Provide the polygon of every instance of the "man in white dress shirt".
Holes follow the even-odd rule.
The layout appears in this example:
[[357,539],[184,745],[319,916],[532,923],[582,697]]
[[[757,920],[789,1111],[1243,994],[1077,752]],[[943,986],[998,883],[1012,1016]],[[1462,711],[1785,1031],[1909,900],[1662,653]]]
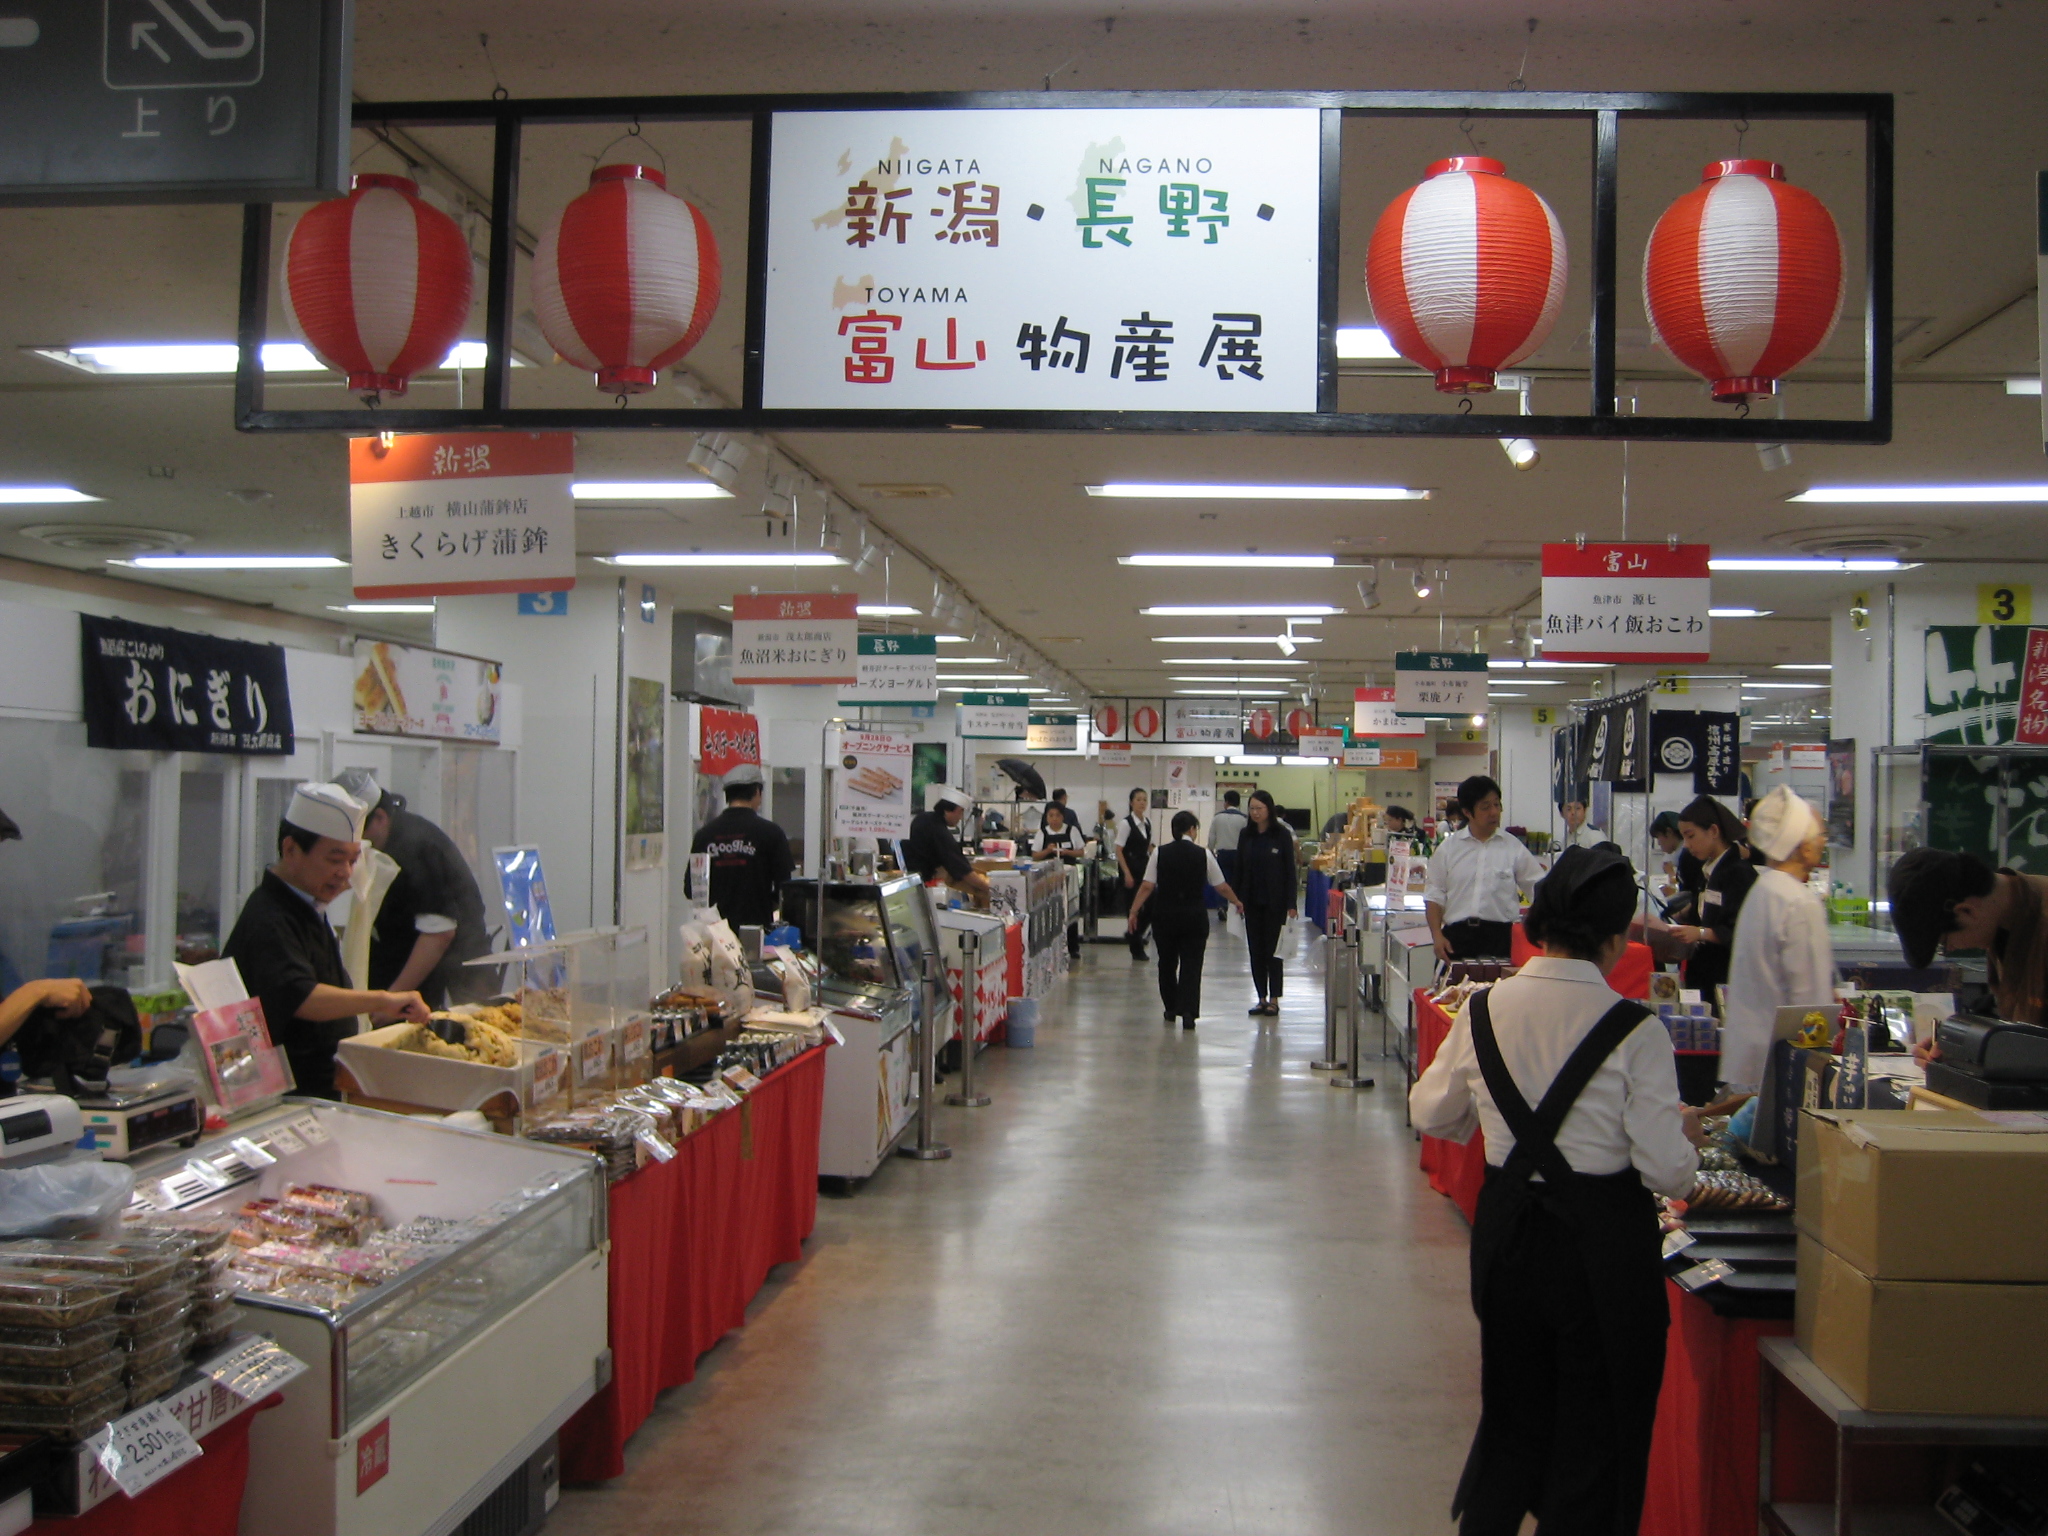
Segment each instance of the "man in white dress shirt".
[[1511,928],[1520,915],[1522,894],[1532,891],[1544,872],[1543,866],[1518,839],[1500,829],[1503,814],[1500,786],[1489,776],[1475,775],[1460,783],[1456,800],[1468,819],[1466,826],[1448,837],[1429,860],[1425,897],[1427,918],[1439,960],[1505,958],[1511,954]]
[[1834,999],[1835,967],[1825,905],[1806,879],[1826,858],[1825,829],[1812,806],[1781,785],[1756,804],[1748,824],[1753,846],[1769,860],[1745,898],[1736,923],[1725,998],[1720,1076],[1732,1091],[1756,1092],[1767,1069],[1775,1017],[1780,1006],[1829,1005]]
[[1583,800],[1574,798],[1566,801],[1559,808],[1566,828],[1560,838],[1560,852],[1563,847],[1578,846],[1591,848],[1608,839],[1605,833],[1589,825],[1587,819],[1587,806]]

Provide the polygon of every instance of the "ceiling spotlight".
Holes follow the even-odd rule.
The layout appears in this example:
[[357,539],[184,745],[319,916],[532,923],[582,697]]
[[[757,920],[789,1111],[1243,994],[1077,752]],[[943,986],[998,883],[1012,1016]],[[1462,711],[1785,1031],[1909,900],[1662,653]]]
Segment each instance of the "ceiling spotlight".
[[1418,567],[1410,573],[1414,594],[1419,599],[1425,599],[1431,595],[1433,584],[1430,576],[1422,568]]
[[1291,636],[1283,635],[1276,639],[1276,644],[1282,655],[1290,657],[1295,654],[1298,648]]
[[871,542],[863,532],[861,549],[852,563],[855,572],[863,573],[871,569],[883,555],[884,547],[881,542]]
[[1357,582],[1356,589],[1362,611],[1368,612],[1377,608],[1381,601],[1377,590],[1379,577],[1379,566],[1376,562],[1368,568],[1366,575]]
[[1476,713],[1470,717],[1470,723],[1473,728],[1481,728],[1485,726],[1486,722],[1486,716],[1482,713]]
[[1537,629],[1539,621],[1532,621],[1521,629],[1516,644],[1517,651],[1524,660],[1532,660],[1536,657],[1538,641]]
[[1794,461],[1790,447],[1783,443],[1759,443],[1756,449],[1761,469],[1767,473],[1788,467]]
[[1540,461],[1540,451],[1535,441],[1525,438],[1515,437],[1499,439],[1500,445],[1515,470],[1527,470],[1537,466]]

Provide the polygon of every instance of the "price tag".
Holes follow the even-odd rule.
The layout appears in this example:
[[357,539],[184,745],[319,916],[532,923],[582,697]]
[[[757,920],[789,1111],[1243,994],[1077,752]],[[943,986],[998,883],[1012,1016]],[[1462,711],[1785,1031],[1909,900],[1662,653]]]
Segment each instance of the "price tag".
[[202,1456],[204,1451],[164,1403],[156,1400],[114,1422],[89,1441],[99,1464],[124,1492],[134,1498],[179,1467]]
[[587,1036],[577,1044],[577,1082],[587,1085],[597,1082],[605,1075],[609,1064],[609,1039],[607,1033],[601,1030]]
[[646,1059],[649,1053],[649,1020],[644,1014],[632,1014],[622,1023],[620,1035],[620,1049],[622,1061],[630,1063]]
[[720,1080],[741,1094],[750,1093],[759,1087],[761,1080],[744,1066],[734,1066],[726,1069],[720,1074]]
[[230,1146],[249,1169],[254,1170],[274,1165],[278,1159],[249,1137],[243,1136],[231,1139]]
[[1727,1278],[1735,1274],[1734,1268],[1724,1260],[1710,1259],[1684,1270],[1674,1277],[1677,1283],[1688,1292],[1695,1292],[1708,1285]]
[[1671,1258],[1694,1244],[1697,1240],[1690,1232],[1680,1229],[1668,1233],[1663,1240],[1662,1249],[1662,1256],[1667,1259]]
[[308,1370],[306,1364],[266,1337],[255,1337],[200,1365],[201,1373],[244,1401],[256,1401],[278,1390]]
[[186,1166],[189,1172],[210,1188],[217,1190],[227,1187],[232,1181],[230,1177],[208,1160],[198,1158],[188,1159]]
[[331,1136],[312,1114],[306,1114],[291,1122],[292,1127],[309,1147],[328,1144],[331,1140]]
[[842,1046],[846,1045],[846,1038],[840,1029],[828,1019],[823,1022],[823,1029],[834,1045]]
[[305,1151],[305,1144],[289,1126],[279,1126],[270,1133],[269,1140],[270,1149],[278,1158],[286,1157]]
[[538,1108],[554,1098],[561,1089],[565,1058],[560,1051],[550,1048],[537,1053],[532,1062],[532,1081],[529,1108]]

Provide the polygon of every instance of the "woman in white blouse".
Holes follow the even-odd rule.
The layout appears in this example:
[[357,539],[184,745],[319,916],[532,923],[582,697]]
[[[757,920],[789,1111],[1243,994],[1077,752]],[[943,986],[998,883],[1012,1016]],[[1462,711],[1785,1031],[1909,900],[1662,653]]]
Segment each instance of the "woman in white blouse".
[[1695,1181],[1697,1123],[1679,1101],[1671,1038],[1649,1010],[1614,993],[1604,979],[1621,957],[1637,900],[1634,869],[1618,852],[1574,847],[1536,887],[1525,927],[1544,950],[1516,975],[1470,997],[1444,1045],[1410,1094],[1413,1122],[1422,1133],[1461,1141],[1484,1129],[1488,1170],[1472,1233],[1471,1284],[1482,1340],[1482,1417],[1453,1509],[1463,1536],[1513,1536],[1531,1512],[1545,1531],[1634,1531],[1640,1515],[1668,1324],[1655,1193],[1683,1197]]

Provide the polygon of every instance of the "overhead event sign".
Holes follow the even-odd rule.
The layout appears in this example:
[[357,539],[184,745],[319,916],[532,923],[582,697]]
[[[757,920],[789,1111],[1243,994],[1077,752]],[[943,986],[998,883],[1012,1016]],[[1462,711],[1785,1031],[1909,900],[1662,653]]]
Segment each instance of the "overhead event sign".
[[1077,750],[1079,745],[1078,716],[1071,714],[1031,714],[1028,718],[1026,741],[1027,750],[1068,752]]
[[501,664],[495,661],[429,649],[358,639],[354,648],[355,680],[353,690],[356,731],[364,733],[460,740],[496,744],[501,738]]
[[1190,745],[1211,745],[1236,747],[1242,742],[1243,722],[1239,702],[1233,697],[1175,699],[1165,701],[1164,722],[1164,741],[1169,744]]
[[32,0],[0,8],[0,204],[74,205],[123,202],[288,202],[325,198],[346,190],[351,97],[352,4],[347,0]]
[[1397,652],[1395,659],[1395,706],[1397,714],[1407,719],[1450,718],[1482,712],[1488,707],[1487,660],[1483,654],[1468,652],[1417,652]]
[[1363,738],[1400,737],[1422,737],[1427,735],[1427,729],[1397,713],[1394,687],[1360,687],[1355,690],[1353,736]]
[[287,755],[296,750],[285,653],[280,645],[245,642],[81,613],[83,712],[89,748],[176,751],[246,755]]
[[858,680],[857,595],[832,593],[788,594],[736,594],[732,602],[733,683],[737,685],[775,685],[855,684]]
[[1375,747],[1346,746],[1343,751],[1340,764],[1346,768],[1369,768],[1381,766],[1382,749]]
[[574,438],[570,433],[480,433],[351,438],[349,446],[353,592],[359,599],[570,590],[576,581],[575,515],[573,498]]
[[959,735],[964,739],[1026,739],[1029,728],[1029,695],[1021,693],[971,692],[962,695],[959,712]]
[[1297,755],[1336,758],[1341,757],[1345,750],[1345,732],[1340,728],[1309,726],[1297,732]]
[[1543,655],[1547,660],[1622,663],[1651,661],[1700,662],[1710,660],[1711,607],[1710,546],[1701,544],[1626,543],[1600,544],[1555,543],[1542,546],[1542,583],[1544,614]]
[[938,699],[937,646],[936,635],[860,635],[857,656],[858,682],[851,688],[840,691],[840,704],[891,704],[936,703]]
[[871,837],[900,838],[908,835],[912,811],[911,793],[912,737],[887,732],[846,729],[839,732],[834,747],[834,835],[840,837]]
[[1318,404],[1322,130],[1317,108],[1112,108],[944,110],[778,111],[771,119],[762,405],[772,409],[1313,412]]

